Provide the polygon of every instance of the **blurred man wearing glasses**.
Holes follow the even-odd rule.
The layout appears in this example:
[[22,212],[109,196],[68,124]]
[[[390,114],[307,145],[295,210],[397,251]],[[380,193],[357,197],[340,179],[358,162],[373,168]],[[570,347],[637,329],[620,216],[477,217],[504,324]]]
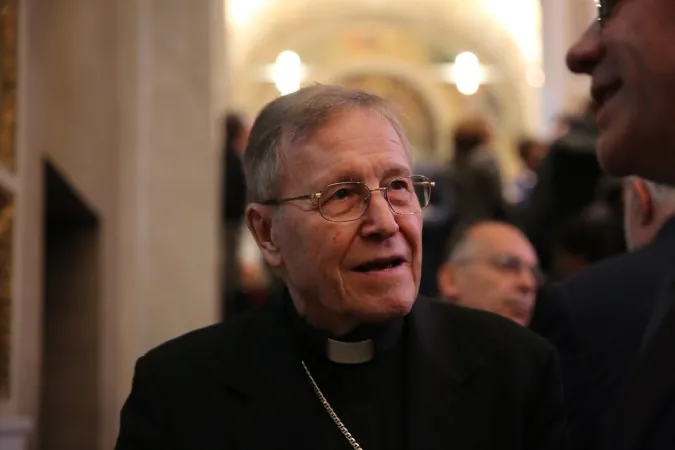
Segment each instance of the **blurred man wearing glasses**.
[[283,281],[286,291],[278,300],[229,322],[183,336],[148,353],[138,361],[132,391],[122,411],[118,450],[164,449],[245,450],[277,449],[372,450],[474,448],[509,450],[554,450],[568,448],[555,350],[541,338],[500,317],[418,297],[421,259],[422,210],[428,205],[433,182],[411,172],[411,151],[402,128],[387,101],[365,92],[330,86],[313,86],[274,100],[261,111],[252,129],[245,157],[249,204],[246,215],[248,226],[273,273]]
[[[675,275],[675,230],[665,227],[651,243],[626,255],[597,264],[555,288],[539,302],[532,327],[547,337],[557,346],[562,358],[566,398],[574,447],[579,449],[634,450],[658,450],[675,448]],[[591,94],[596,103],[596,120],[598,128],[597,155],[602,168],[610,175],[617,177],[632,175],[675,187],[675,2],[669,0],[597,0],[598,18],[570,49],[566,60],[571,70],[592,77]]]
[[535,301],[537,290],[541,282],[541,274],[538,267],[537,256],[533,247],[526,237],[516,228],[508,224],[497,222],[480,222],[465,229],[457,238],[447,262],[439,269],[438,276],[439,291],[445,299],[463,306],[493,312],[524,326],[528,326]]

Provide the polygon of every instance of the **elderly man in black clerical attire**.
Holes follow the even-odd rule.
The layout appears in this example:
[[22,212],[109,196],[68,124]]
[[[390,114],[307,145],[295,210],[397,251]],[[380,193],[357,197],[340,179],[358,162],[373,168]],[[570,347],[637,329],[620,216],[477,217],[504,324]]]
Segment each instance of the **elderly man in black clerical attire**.
[[387,101],[368,93],[339,87],[315,85],[274,100],[261,111],[253,126],[244,159],[249,200],[245,219],[268,265],[287,287],[283,297],[231,321],[194,332],[164,344],[139,359],[130,396],[122,411],[117,450],[181,449],[222,450],[302,449],[429,450],[453,449],[548,450],[568,449],[556,352],[543,339],[497,315],[418,297],[420,279],[422,214],[432,192],[433,182],[411,171],[411,150],[401,125]]

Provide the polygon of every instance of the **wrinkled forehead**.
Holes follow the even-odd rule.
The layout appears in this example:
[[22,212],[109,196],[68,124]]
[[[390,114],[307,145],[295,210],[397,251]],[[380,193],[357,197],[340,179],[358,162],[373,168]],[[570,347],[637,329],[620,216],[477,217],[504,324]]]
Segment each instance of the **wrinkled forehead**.
[[334,112],[321,122],[315,126],[302,125],[296,129],[292,127],[283,135],[290,140],[289,149],[298,144],[316,143],[327,146],[334,146],[346,141],[367,137],[388,139],[403,147],[406,152],[411,154],[409,143],[401,124],[394,117],[388,117],[376,109],[360,107],[355,107]]
[[363,178],[374,176],[380,178],[392,176],[406,176],[411,174],[412,162],[404,139],[386,118],[373,111],[352,111],[334,118],[326,123],[309,135],[297,138],[283,151],[284,171],[291,177],[301,176],[307,179],[326,182],[343,181],[348,178],[361,182]]

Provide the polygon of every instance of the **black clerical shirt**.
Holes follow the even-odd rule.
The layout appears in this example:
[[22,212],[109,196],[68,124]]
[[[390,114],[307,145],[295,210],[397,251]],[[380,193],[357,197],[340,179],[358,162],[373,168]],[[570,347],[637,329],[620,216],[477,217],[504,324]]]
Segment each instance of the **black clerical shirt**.
[[[357,342],[372,338],[375,346],[372,361],[356,364],[345,364],[333,362],[327,357],[326,346],[329,334],[311,327],[296,312],[288,298],[288,315],[300,355],[318,386],[337,415],[358,443],[366,450],[404,450],[406,446],[406,426],[405,414],[406,384],[404,378],[404,322],[403,318],[382,325],[358,328],[349,334],[332,339],[347,342]],[[323,450],[347,450],[352,448],[319,400],[315,395],[316,401],[306,407],[312,409],[312,423],[306,426],[308,442]],[[309,378],[306,385],[311,389]],[[294,405],[299,408],[304,406]]]

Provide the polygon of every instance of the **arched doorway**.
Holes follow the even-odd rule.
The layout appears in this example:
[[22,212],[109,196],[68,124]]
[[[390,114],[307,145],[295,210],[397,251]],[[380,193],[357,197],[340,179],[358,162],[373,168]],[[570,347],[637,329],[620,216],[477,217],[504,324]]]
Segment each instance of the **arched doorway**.
[[420,92],[409,83],[398,77],[382,74],[361,74],[348,76],[340,80],[340,84],[369,91],[381,96],[393,102],[400,111],[403,125],[412,146],[416,152],[429,156],[436,146],[436,138],[434,118],[429,106]]

